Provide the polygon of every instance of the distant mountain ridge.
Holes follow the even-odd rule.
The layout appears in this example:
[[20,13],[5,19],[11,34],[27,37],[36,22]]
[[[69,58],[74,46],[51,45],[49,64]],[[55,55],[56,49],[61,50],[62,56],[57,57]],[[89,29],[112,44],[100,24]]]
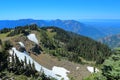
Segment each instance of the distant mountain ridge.
[[104,35],[103,33],[96,29],[92,27],[86,26],[85,24],[78,22],[80,21],[70,20],[62,20],[58,19],[54,20],[40,20],[26,19],[22,19],[18,20],[0,20],[0,28],[4,28],[5,27],[9,28],[13,28],[17,26],[22,26],[32,24],[36,24],[41,27],[46,26],[57,26],[68,31],[71,31],[85,36],[95,39],[101,37],[101,34]]
[[[0,29],[7,27],[8,28],[13,28],[17,26],[23,26],[32,24],[36,24],[41,27],[48,26],[58,26],[58,27],[68,31],[74,32],[81,35],[89,37],[95,40],[97,40],[104,37],[111,35],[118,34],[120,31],[120,26],[117,24],[112,25],[112,23],[106,23],[105,26],[103,21],[103,23],[99,22],[101,23],[97,22],[99,23],[89,22],[89,23],[77,21],[75,20],[62,20],[58,19],[54,20],[42,20],[26,19],[21,19],[19,20],[0,20]],[[114,23],[116,21],[115,19]],[[119,21],[118,22],[119,24]]]

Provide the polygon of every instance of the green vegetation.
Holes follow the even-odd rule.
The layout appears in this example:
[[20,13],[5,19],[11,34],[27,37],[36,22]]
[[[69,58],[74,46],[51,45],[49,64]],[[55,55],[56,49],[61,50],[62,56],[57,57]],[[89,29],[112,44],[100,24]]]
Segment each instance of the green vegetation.
[[[82,58],[83,59],[91,61],[95,61],[98,65],[99,64],[103,63],[105,58],[111,55],[111,50],[105,45],[95,41],[87,37],[82,36],[71,32],[68,32],[62,29],[52,26],[48,27],[44,27],[40,28],[35,24],[31,24],[33,25],[22,26],[14,27],[16,28],[7,35],[10,36],[14,36],[20,34],[27,35],[33,31],[36,31],[38,35],[37,36],[40,42],[40,45],[38,45],[34,48],[42,48],[40,49],[46,52],[44,53],[49,53],[50,55],[57,56],[59,58],[64,58],[69,60],[72,61],[80,63],[82,63],[81,60],[81,56]],[[40,51],[35,50],[33,49],[34,51],[39,53]]]
[[[93,40],[87,37],[82,36],[74,33],[65,31],[62,29],[55,27],[44,27],[40,29],[46,30],[45,31],[44,30],[42,34],[43,36],[41,37],[41,41],[43,44],[44,48],[47,48],[49,52],[47,52],[55,56],[64,57],[71,61],[72,61],[76,62],[81,63],[81,57],[87,60],[94,61],[96,61],[97,64],[99,64],[103,63],[105,58],[111,55],[111,51],[107,46]],[[50,32],[52,33],[57,33],[51,38],[49,38],[50,33]],[[49,30],[51,30],[49,33],[49,34],[45,33]]]
[[90,76],[84,79],[85,80],[120,80],[120,49],[119,51],[118,49],[114,51],[116,52],[107,59],[105,61],[102,66],[101,71],[103,72],[93,74]]
[[12,29],[8,28],[4,28],[0,30],[0,39],[2,40],[6,38],[9,33],[10,33]]
[[119,80],[120,78],[120,53],[112,55],[109,59],[104,62],[102,70],[102,73],[105,77],[106,75],[107,80]]
[[95,74],[90,74],[92,75],[82,80],[107,80],[105,76],[101,75],[101,73],[93,73]]
[[[35,44],[33,43],[31,48],[30,48],[32,52],[38,53],[36,56],[40,54],[42,52],[47,53],[58,58],[59,60],[64,59],[66,59],[73,62],[80,63],[88,63],[99,64],[99,65],[106,62],[105,59],[109,57],[112,53],[111,49],[105,45],[95,41],[87,37],[63,30],[54,26],[45,27],[39,28],[36,24],[32,24],[32,25],[23,26],[19,26],[11,30],[7,36],[12,37],[19,35],[26,37],[29,34],[34,32],[38,38],[39,44]],[[40,73],[36,71],[34,67],[34,63],[25,64],[27,63],[26,59],[25,57],[25,62],[23,61],[19,61],[18,57],[13,55],[10,57],[12,57],[12,61],[13,63],[8,62],[10,61],[6,61],[7,63],[3,62],[8,59],[8,55],[6,55],[7,57],[0,65],[2,71],[6,70],[9,72],[14,74],[15,75],[21,75],[15,80],[19,80],[19,78],[23,77],[23,79],[30,78],[32,75],[33,80],[40,78],[40,80],[50,80],[50,78],[46,77],[44,73],[40,75],[39,75]],[[97,80],[106,80],[106,79],[111,76],[105,75],[109,73],[105,73],[104,75],[104,70],[106,70],[106,68],[103,64],[102,73],[97,74],[93,74],[92,77],[86,78],[86,80],[92,80],[94,78]],[[12,46],[11,42],[7,41],[8,42],[2,43],[0,40],[0,44],[4,45],[2,50],[1,48],[1,52],[0,56],[4,56],[5,58],[4,54],[6,53],[8,54],[8,52],[7,52]],[[6,66],[7,67],[2,67],[2,66]],[[26,40],[27,42],[27,37]],[[110,79],[112,80],[111,77]],[[118,75],[117,73],[116,75]],[[87,62],[88,61],[90,62]],[[3,69],[4,68],[6,69]]]
[[11,32],[6,32],[8,33],[2,33],[0,34],[0,38],[1,40],[6,39],[7,35]]
[[[27,25],[23,27],[24,26],[19,26],[14,28],[14,30],[7,35],[8,37],[13,36],[20,34],[28,35],[31,30],[38,30],[38,28],[36,24],[31,24],[33,25]],[[27,30],[27,31],[26,32],[26,30]]]
[[46,76],[42,71],[38,72],[36,71],[34,63],[31,63],[30,60],[28,65],[27,62],[26,58],[25,56],[25,61],[19,60],[17,56],[15,54],[9,55],[8,50],[11,49],[12,46],[10,41],[4,41],[6,42],[1,42],[0,46],[3,46],[0,48],[2,48],[0,52],[0,79],[5,80],[14,78],[14,80],[29,80],[27,79],[34,80],[53,80],[53,79]]
[[2,28],[4,29],[0,30],[0,34],[10,32],[12,30],[9,28]]

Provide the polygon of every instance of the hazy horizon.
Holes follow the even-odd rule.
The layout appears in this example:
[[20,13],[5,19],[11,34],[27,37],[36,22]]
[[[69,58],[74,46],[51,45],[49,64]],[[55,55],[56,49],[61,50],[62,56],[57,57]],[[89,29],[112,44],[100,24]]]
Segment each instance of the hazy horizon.
[[100,21],[104,20],[108,21],[113,20],[120,20],[120,19],[58,19],[60,18],[52,19],[40,19],[28,18],[22,18],[18,19],[0,19],[1,20],[93,20],[91,21],[98,20],[102,20]]

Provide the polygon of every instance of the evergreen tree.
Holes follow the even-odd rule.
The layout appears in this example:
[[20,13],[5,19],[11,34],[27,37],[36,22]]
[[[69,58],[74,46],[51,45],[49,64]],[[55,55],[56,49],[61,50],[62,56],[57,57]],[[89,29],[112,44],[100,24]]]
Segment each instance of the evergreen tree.
[[33,61],[32,66],[32,72],[35,73],[37,72],[35,68],[35,65]]
[[0,45],[2,45],[2,40],[0,38]]
[[27,59],[25,55],[24,62],[25,64],[24,65],[26,70],[27,63]]
[[13,46],[9,40],[5,41],[3,46],[5,50],[8,50],[13,47]]

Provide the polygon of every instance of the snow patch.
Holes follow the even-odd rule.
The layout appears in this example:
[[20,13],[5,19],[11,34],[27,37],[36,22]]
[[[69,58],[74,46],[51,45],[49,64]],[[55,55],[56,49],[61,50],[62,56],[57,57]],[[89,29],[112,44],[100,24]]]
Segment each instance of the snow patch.
[[[94,73],[94,67],[88,66],[87,65],[87,70],[92,73]],[[99,72],[99,71],[96,67],[95,70],[96,73]]]
[[38,44],[38,41],[35,34],[29,34],[27,37],[27,38],[37,44]]
[[[56,78],[57,80],[61,80],[63,78],[65,80],[69,80],[69,78],[67,76],[67,72],[70,72],[65,69],[60,67],[58,67],[54,66],[52,70],[50,70],[44,67],[39,64],[33,59],[28,55],[27,56],[27,52],[21,52],[15,49],[17,48],[13,47],[12,50],[9,51],[10,54],[14,54],[13,53],[17,55],[19,58],[19,59],[24,61],[25,56],[26,56],[27,62],[28,65],[30,60],[31,63],[34,62],[36,70],[39,71],[42,69],[47,76],[49,77],[50,76]],[[56,74],[57,74],[57,75],[56,76]],[[59,75],[61,76],[58,76]]]
[[9,50],[9,54],[12,55],[13,54],[13,50]]
[[21,47],[25,47],[25,45],[21,42],[17,42],[19,43]]
[[65,69],[66,68],[54,66],[52,69],[52,72],[57,75],[58,75],[65,80],[69,80],[68,76],[67,78],[67,73],[69,73],[71,72]]
[[9,62],[12,62],[12,57],[10,55],[9,60]]
[[76,67],[76,71],[77,70],[81,67]]

